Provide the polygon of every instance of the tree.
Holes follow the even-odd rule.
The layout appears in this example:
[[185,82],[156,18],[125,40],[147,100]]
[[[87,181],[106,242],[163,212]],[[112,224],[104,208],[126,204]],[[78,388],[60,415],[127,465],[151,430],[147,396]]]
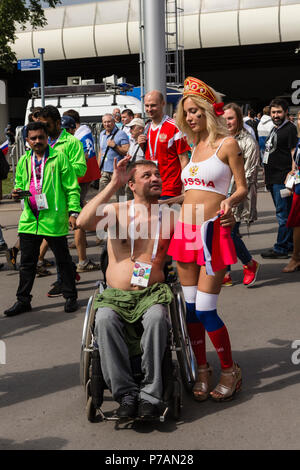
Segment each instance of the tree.
[[0,0],[0,67],[7,71],[12,71],[14,68],[14,64],[17,59],[15,53],[12,51],[11,46],[16,40],[16,26],[17,24],[21,25],[22,30],[32,27],[34,29],[38,27],[44,27],[47,23],[42,5],[48,6],[54,8],[56,5],[61,3],[61,0]]

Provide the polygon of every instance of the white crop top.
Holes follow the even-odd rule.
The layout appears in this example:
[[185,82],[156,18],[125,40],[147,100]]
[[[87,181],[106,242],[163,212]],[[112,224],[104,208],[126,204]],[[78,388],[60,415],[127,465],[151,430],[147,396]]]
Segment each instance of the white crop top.
[[217,153],[226,138],[224,138],[214,154],[206,160],[199,162],[193,162],[193,156],[195,148],[194,148],[189,164],[182,169],[181,178],[185,191],[193,189],[209,191],[221,194],[227,196],[228,191],[232,177],[232,173],[230,167],[219,159]]

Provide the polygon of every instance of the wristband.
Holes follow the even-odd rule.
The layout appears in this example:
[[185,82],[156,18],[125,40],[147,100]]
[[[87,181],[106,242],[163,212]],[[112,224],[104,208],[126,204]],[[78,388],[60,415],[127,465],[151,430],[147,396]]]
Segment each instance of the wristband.
[[70,212],[69,215],[69,217],[73,217],[77,219],[79,215],[79,213],[77,212]]

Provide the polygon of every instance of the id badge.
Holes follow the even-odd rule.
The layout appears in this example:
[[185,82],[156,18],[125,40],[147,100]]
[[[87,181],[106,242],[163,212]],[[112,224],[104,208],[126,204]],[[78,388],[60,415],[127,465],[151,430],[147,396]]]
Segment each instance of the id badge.
[[139,262],[141,261],[136,261],[134,265],[133,272],[131,280],[131,285],[135,285],[143,287],[147,287],[149,282],[152,265],[147,263]]
[[266,151],[265,150],[263,158],[263,162],[264,164],[268,164],[269,154],[269,153],[270,152]]
[[43,210],[48,209],[48,205],[46,195],[45,193],[41,193],[43,194],[39,194],[35,195],[35,199],[37,206],[38,211],[42,211]]
[[300,184],[300,171],[298,170],[294,177],[295,179],[295,184]]

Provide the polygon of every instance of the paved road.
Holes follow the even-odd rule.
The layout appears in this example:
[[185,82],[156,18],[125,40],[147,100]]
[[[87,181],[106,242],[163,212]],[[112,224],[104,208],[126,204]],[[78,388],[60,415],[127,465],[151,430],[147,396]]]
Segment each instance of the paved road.
[[[182,421],[150,424],[136,424],[130,428],[124,427],[116,428],[113,423],[89,423],[86,418],[84,394],[79,382],[79,353],[85,306],[97,279],[97,273],[84,273],[78,286],[81,309],[73,314],[64,314],[62,298],[48,299],[46,293],[51,283],[55,281],[55,269],[51,277],[36,279],[33,290],[33,311],[13,318],[5,318],[0,312],[0,335],[6,346],[7,356],[6,364],[0,366],[0,449],[152,449],[185,449],[299,449],[299,394],[300,366],[291,362],[293,340],[300,340],[299,315],[300,272],[292,274],[281,274],[284,260],[262,260],[259,254],[261,250],[272,246],[277,231],[270,194],[261,192],[258,199],[259,219],[252,228],[250,237],[244,234],[244,240],[256,259],[262,263],[258,281],[254,287],[247,289],[242,284],[242,266],[238,263],[233,269],[234,287],[222,289],[218,310],[229,330],[235,359],[243,369],[243,390],[233,402],[218,404],[210,401],[200,404],[184,393]],[[3,269],[0,273],[1,311],[10,306],[15,300],[18,272]],[[3,235],[11,246],[16,236],[16,226],[20,212],[16,204],[0,204],[0,224],[8,226]],[[88,254],[95,259],[99,256],[93,233],[88,235]],[[216,382],[219,368],[215,353],[208,340],[208,359],[214,368]],[[104,409],[112,410],[117,407],[108,394]]]

